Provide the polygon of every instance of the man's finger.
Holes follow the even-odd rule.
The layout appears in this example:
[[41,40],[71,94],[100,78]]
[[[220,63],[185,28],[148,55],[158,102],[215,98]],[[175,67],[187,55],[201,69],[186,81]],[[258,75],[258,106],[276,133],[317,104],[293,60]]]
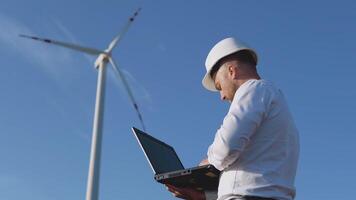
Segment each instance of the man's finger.
[[179,191],[177,192],[182,191],[182,189],[175,187],[171,185],[166,184],[168,185],[166,185],[167,190],[170,190],[168,191],[172,192]]
[[189,198],[185,193],[184,195],[185,190],[180,188],[178,188],[172,185],[166,184],[166,186],[167,190],[171,192],[173,196],[174,196],[178,198],[185,199],[189,199]]
[[189,199],[187,196],[182,194],[178,192],[174,192],[173,195],[174,196],[178,198],[185,199]]
[[165,184],[168,188],[176,189],[178,188],[170,184]]
[[171,188],[167,187],[167,190],[173,193],[174,193],[176,192],[177,191]]
[[207,165],[210,164],[207,158],[203,160],[199,163],[199,166]]

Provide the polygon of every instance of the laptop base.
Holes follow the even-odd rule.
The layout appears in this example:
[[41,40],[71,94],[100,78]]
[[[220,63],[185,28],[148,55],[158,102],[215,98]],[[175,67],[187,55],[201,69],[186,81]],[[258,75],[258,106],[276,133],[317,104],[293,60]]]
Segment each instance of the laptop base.
[[163,184],[169,184],[178,187],[195,189],[200,191],[207,190],[217,190],[219,181],[219,177],[220,171],[211,165],[202,166],[181,170],[159,174],[155,175],[155,180]]

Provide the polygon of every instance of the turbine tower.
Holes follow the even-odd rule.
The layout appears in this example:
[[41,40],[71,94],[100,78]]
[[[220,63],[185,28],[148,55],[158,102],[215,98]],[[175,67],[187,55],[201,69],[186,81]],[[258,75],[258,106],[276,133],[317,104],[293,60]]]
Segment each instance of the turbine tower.
[[96,95],[96,99],[94,116],[93,125],[92,142],[91,146],[89,170],[87,183],[86,200],[97,200],[99,193],[100,165],[102,138],[103,117],[104,111],[105,84],[106,76],[106,65],[110,63],[115,73],[122,82],[127,92],[144,130],[145,130],[145,127],[142,116],[131,89],[124,75],[112,57],[112,51],[128,30],[133,21],[134,21],[140,10],[139,8],[128,21],[121,32],[112,40],[107,49],[103,50],[97,50],[99,49],[85,47],[70,43],[43,38],[25,35],[19,35],[22,37],[31,39],[71,49],[93,55],[98,56],[95,62],[95,67],[98,71],[98,75]]

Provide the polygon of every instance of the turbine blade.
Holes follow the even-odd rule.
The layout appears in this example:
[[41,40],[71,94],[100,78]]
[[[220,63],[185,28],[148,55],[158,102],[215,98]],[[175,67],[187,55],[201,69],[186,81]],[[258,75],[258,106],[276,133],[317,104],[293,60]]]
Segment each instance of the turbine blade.
[[110,52],[112,51],[114,47],[115,48],[118,43],[122,38],[128,30],[130,26],[135,19],[135,18],[138,14],[140,12],[141,8],[140,8],[132,15],[134,16],[131,16],[121,32],[115,37],[109,45],[108,49],[108,53],[112,53]]
[[146,132],[145,127],[141,113],[134,97],[131,89],[124,75],[120,69],[117,66],[112,58],[110,56],[109,60],[115,72],[115,73],[122,82],[128,94],[132,104],[133,104],[134,109],[135,109],[139,119],[142,125],[144,132],[145,130]]
[[102,54],[102,53],[107,54],[106,52],[92,48],[85,47],[77,45],[70,43],[63,42],[49,39],[45,38],[41,38],[33,36],[30,36],[21,34],[18,36],[22,37],[39,41],[44,42],[49,44],[53,44],[59,46],[60,46],[74,50],[86,53],[93,55],[97,55]]

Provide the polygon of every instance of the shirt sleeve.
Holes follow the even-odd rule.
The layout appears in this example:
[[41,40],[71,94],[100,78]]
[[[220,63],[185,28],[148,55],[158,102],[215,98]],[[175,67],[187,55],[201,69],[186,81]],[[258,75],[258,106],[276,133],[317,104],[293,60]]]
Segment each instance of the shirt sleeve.
[[228,113],[225,117],[221,126],[218,130],[213,141],[208,150],[208,159],[210,163],[220,170],[223,170],[236,161],[247,145],[252,135],[253,135],[263,119],[271,101],[271,92],[262,84],[256,84],[254,85],[250,85],[246,88],[238,88],[243,90],[241,91],[237,91]]

